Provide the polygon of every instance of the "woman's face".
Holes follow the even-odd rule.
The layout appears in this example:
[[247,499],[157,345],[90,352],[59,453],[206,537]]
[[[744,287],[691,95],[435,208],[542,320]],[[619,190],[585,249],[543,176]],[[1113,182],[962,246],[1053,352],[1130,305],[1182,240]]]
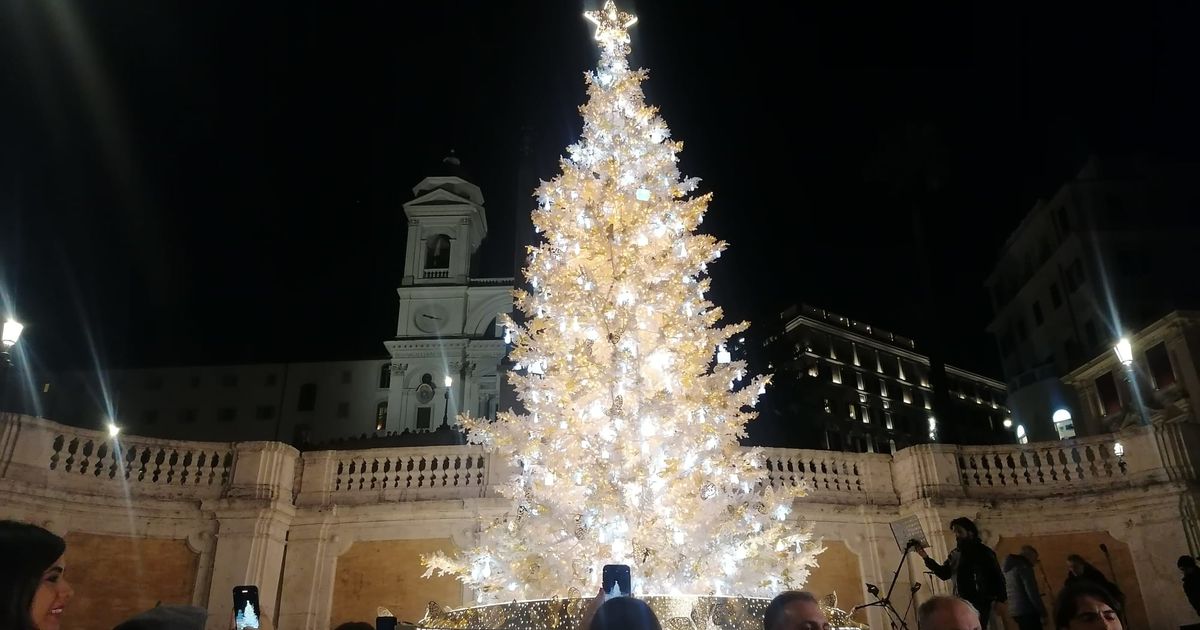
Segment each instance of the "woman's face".
[[1080,596],[1077,601],[1077,612],[1067,626],[1067,630],[1122,630],[1122,625],[1116,611],[1102,601],[1090,596]]
[[73,590],[64,576],[65,566],[64,561],[62,556],[44,571],[31,603],[30,615],[36,630],[59,630],[61,622],[61,616],[66,605],[73,595]]

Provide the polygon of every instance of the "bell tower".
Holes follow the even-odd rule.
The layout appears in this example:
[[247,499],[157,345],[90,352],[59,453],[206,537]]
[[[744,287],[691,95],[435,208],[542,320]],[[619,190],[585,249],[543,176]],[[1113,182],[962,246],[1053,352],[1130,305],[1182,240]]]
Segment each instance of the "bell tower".
[[471,258],[488,232],[482,193],[479,187],[465,179],[460,160],[453,153],[443,159],[438,174],[425,177],[413,189],[414,199],[404,204],[408,225],[405,265],[402,286],[465,284],[470,270]]
[[396,337],[383,343],[392,358],[386,424],[386,430],[438,433],[441,427],[447,440],[462,436],[450,430],[459,412],[493,418],[499,404],[499,365],[507,351],[496,324],[499,314],[512,312],[513,278],[471,278],[470,261],[487,233],[486,213],[480,188],[468,180],[457,157],[453,153],[413,188],[414,199],[403,205],[408,221],[404,274],[397,291],[399,304]]

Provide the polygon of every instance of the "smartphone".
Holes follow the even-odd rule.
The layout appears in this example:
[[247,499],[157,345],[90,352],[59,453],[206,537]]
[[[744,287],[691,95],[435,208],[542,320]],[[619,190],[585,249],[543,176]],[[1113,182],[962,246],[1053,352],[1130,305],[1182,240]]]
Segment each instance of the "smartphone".
[[602,587],[605,594],[605,600],[617,597],[629,596],[632,595],[631,581],[631,571],[629,565],[604,565],[602,573]]
[[235,586],[233,592],[235,619],[235,630],[242,630],[251,629],[256,630],[261,626],[259,620],[261,612],[258,589],[253,585]]

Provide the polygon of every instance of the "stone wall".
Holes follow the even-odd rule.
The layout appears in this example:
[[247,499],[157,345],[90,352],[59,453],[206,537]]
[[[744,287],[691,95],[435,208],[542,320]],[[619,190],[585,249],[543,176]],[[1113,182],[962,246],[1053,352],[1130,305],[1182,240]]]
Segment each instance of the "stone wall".
[[463,603],[460,583],[450,577],[437,577],[426,580],[420,577],[424,570],[420,563],[420,556],[437,551],[452,553],[456,547],[450,539],[367,541],[354,543],[347,552],[338,557],[333,593],[333,606],[330,621],[331,628],[348,621],[365,621],[373,623],[379,606],[387,607],[400,621],[418,621],[424,614],[429,601],[434,601],[443,606],[458,607]]
[[67,577],[77,594],[70,604],[70,627],[82,630],[109,630],[122,620],[158,604],[191,604],[197,575],[198,555],[189,548],[186,541],[151,538],[68,532],[65,538],[67,545],[66,559]]
[[[508,505],[490,490],[504,472],[478,447],[433,447],[299,453],[284,445],[267,442],[224,443],[170,442],[123,435],[116,443],[103,435],[24,416],[0,415],[0,517],[33,521],[68,537],[68,573],[76,583],[77,600],[68,612],[69,627],[107,629],[118,618],[159,601],[187,601],[210,609],[210,630],[224,627],[231,611],[230,590],[237,584],[258,584],[265,611],[281,630],[320,630],[348,620],[371,620],[377,606],[389,606],[400,619],[417,620],[430,600],[452,606],[475,601],[473,595],[452,579],[420,581],[419,554],[470,545],[481,520],[503,515]],[[870,600],[864,582],[886,587],[901,556],[888,524],[901,518],[916,517],[928,534],[934,557],[943,558],[953,546],[948,521],[962,515],[977,519],[985,540],[1002,556],[1027,543],[1040,549],[1050,594],[1063,582],[1065,554],[1078,552],[1108,574],[1110,568],[1098,545],[1107,545],[1135,627],[1164,628],[1197,621],[1182,593],[1174,563],[1178,554],[1200,554],[1200,518],[1196,509],[1200,424],[1168,423],[1078,440],[995,447],[921,445],[890,455],[765,449],[772,485],[802,485],[810,491],[793,513],[809,522],[827,546],[807,586],[819,595],[836,592],[843,610]],[[892,600],[903,611],[917,582],[919,600],[948,590],[948,585],[928,577],[919,563],[905,563]],[[858,616],[878,628],[886,626],[878,608]]]

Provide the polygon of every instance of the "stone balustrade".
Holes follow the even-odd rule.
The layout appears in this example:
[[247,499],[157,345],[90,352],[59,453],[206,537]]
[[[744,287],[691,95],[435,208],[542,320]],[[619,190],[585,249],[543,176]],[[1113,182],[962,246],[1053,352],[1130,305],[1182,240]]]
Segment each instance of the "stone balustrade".
[[[1051,496],[1057,494],[1101,491],[1163,481],[1195,479],[1200,428],[1188,422],[1073,440],[1018,445],[964,446],[934,444],[916,446],[892,455],[771,448],[760,449],[772,486],[805,486],[814,503],[894,505],[914,498],[961,497],[986,498]],[[202,498],[220,496],[230,487],[238,456],[255,443],[185,442],[121,435],[117,440],[101,432],[65,426],[43,419],[4,413],[0,419],[0,476],[36,483],[66,483],[73,488],[105,492],[166,493]],[[493,468],[494,455],[475,445],[306,452],[299,456],[297,505],[321,505],[484,497],[503,470]]]

